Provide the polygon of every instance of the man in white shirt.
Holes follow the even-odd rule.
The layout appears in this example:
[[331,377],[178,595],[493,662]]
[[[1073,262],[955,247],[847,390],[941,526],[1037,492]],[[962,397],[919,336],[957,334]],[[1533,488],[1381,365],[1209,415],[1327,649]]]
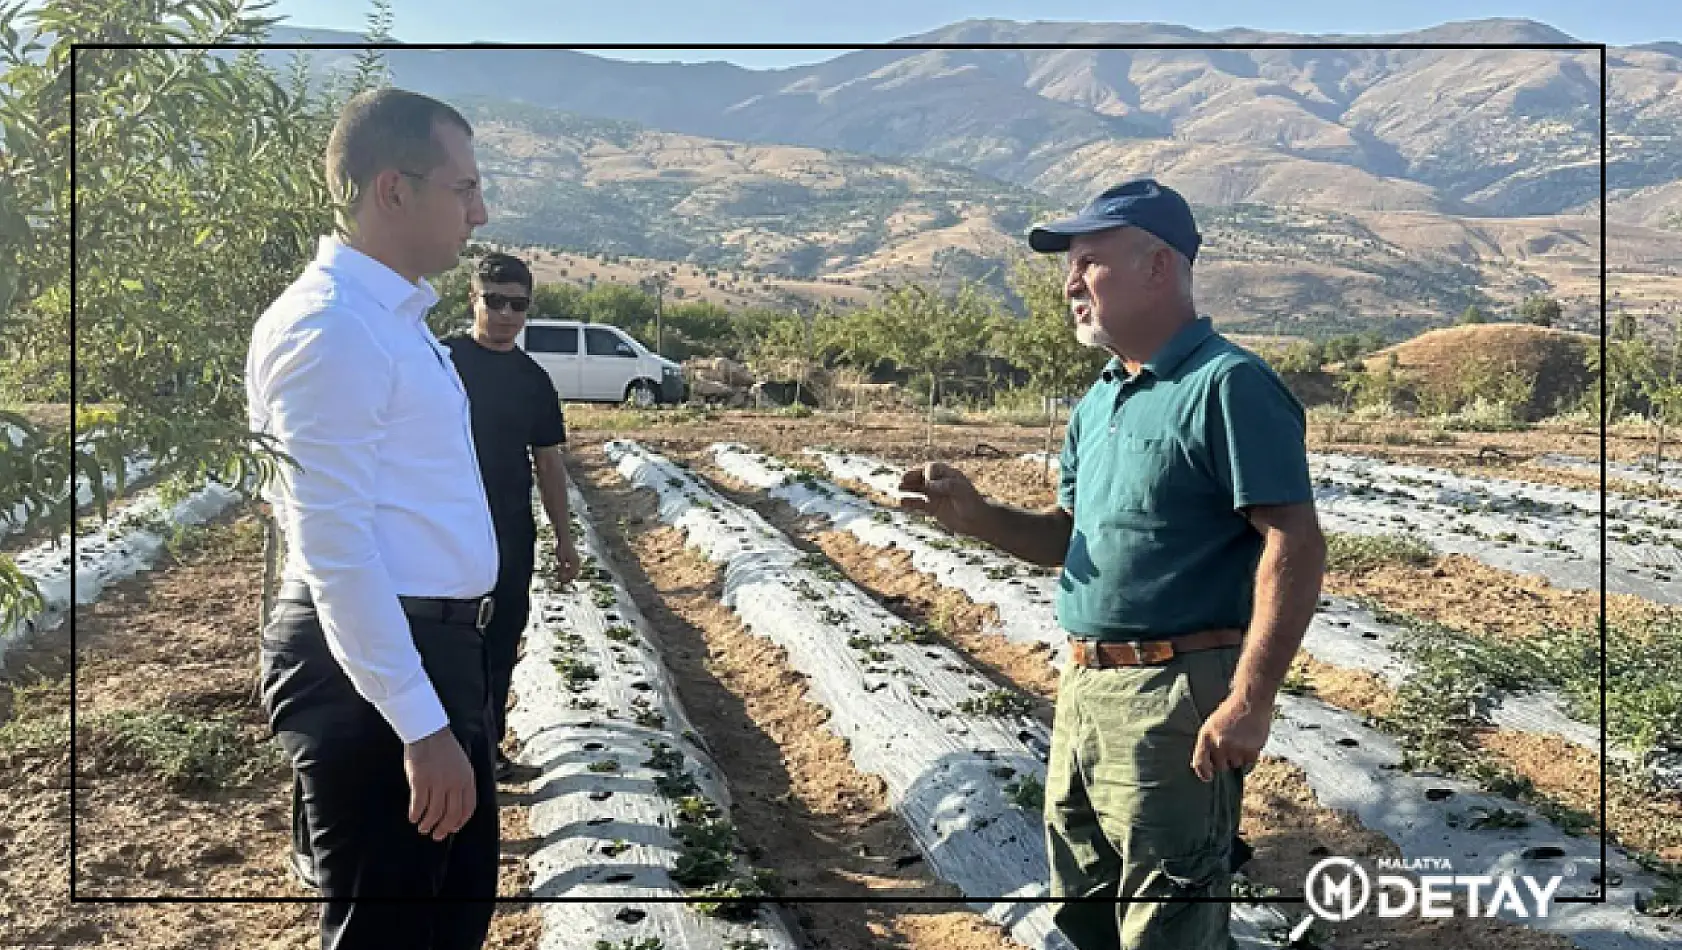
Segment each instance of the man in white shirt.
[[[499,848],[483,629],[498,571],[497,545],[471,436],[467,396],[450,358],[423,321],[438,297],[424,278],[453,268],[473,230],[487,221],[469,125],[455,109],[421,95],[387,88],[355,97],[344,107],[326,147],[326,170],[343,234],[321,239],[318,255],[257,321],[245,368],[251,426],[293,459],[264,490],[288,543],[281,589],[262,643],[262,688],[270,723],[294,765],[317,882],[323,895],[322,944],[328,950],[386,947],[444,950],[482,947],[494,906]],[[430,900],[427,904],[358,900],[371,897]]]

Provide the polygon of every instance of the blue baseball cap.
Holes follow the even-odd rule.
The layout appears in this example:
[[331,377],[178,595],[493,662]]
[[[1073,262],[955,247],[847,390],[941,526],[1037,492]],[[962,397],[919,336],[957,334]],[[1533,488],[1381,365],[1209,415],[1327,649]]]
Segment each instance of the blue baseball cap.
[[1029,244],[1035,252],[1050,253],[1068,251],[1072,236],[1096,233],[1120,227],[1133,226],[1151,233],[1181,253],[1190,261],[1194,261],[1201,242],[1190,207],[1180,194],[1150,178],[1142,178],[1117,185],[1106,190],[1073,217],[1033,227],[1028,234]]

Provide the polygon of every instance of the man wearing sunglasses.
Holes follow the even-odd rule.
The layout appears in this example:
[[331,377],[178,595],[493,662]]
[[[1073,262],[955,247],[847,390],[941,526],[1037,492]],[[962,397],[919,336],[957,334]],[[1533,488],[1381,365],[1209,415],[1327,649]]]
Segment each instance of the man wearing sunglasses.
[[565,425],[558,394],[548,374],[515,343],[525,325],[534,286],[529,268],[517,257],[493,252],[479,259],[471,278],[472,332],[444,339],[468,394],[477,459],[495,527],[501,565],[493,595],[496,609],[485,629],[497,779],[506,782],[520,776],[502,748],[506,730],[506,709],[518,646],[528,619],[536,537],[531,499],[534,467],[538,492],[555,530],[559,581],[565,584],[577,576],[579,562],[568,526],[567,478],[564,463]]

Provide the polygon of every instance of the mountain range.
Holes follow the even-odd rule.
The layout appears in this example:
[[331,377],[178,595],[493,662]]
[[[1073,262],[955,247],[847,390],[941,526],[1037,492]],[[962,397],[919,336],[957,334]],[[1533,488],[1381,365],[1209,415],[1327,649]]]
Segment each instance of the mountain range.
[[[1535,292],[1562,297],[1571,323],[1598,319],[1600,50],[1408,49],[1405,44],[1575,44],[1571,37],[1531,20],[1482,20],[1387,36],[1304,36],[1241,30],[1203,32],[1166,24],[984,22],[968,21],[803,67],[756,71],[725,63],[635,63],[564,50],[393,48],[386,53],[393,83],[460,104],[481,129],[487,178],[502,212],[486,233],[500,239],[855,280],[931,272],[997,279],[1030,219],[1066,211],[1117,179],[1151,173],[1186,193],[1210,231],[1208,274],[1200,270],[1200,298],[1216,317],[1294,330],[1404,318],[1408,326],[1448,322],[1468,303],[1498,311]],[[1682,45],[1655,43],[1605,51],[1609,259],[1622,305],[1650,312],[1682,296]],[[275,43],[358,42],[357,36],[278,26]],[[312,67],[325,75],[355,54],[313,52]],[[1066,48],[1070,44],[1166,45],[1180,48]],[[1244,42],[1296,48],[1242,49]]]

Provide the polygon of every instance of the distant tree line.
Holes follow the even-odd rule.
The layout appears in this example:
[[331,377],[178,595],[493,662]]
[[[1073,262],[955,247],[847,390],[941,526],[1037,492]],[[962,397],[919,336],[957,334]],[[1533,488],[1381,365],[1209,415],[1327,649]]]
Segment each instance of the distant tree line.
[[[1558,299],[1545,295],[1533,295],[1526,298],[1517,309],[1515,314],[1518,322],[1544,327],[1555,327],[1561,320],[1564,308]],[[1474,304],[1468,306],[1462,313],[1459,321],[1460,325],[1473,325],[1494,322],[1492,315]]]

